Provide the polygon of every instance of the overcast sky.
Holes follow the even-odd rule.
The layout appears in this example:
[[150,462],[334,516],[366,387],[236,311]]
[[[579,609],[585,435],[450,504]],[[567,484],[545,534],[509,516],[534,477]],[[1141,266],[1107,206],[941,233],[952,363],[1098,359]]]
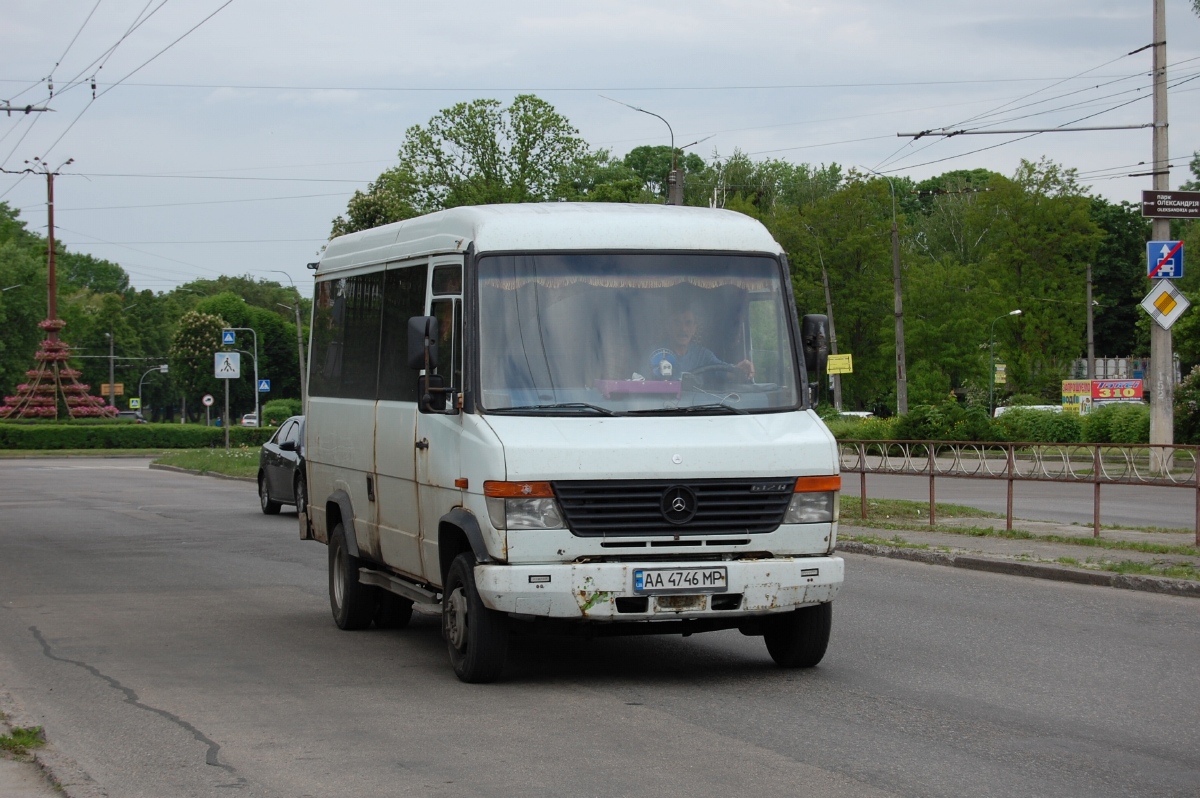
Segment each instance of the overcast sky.
[[[710,136],[691,150],[707,158],[739,149],[758,158],[864,166],[919,179],[951,169],[984,167],[1011,175],[1020,160],[1047,157],[1077,170],[1094,191],[1113,200],[1138,200],[1150,177],[1106,179],[1144,170],[1151,153],[1150,130],[961,137],[908,142],[895,134],[962,124],[980,115],[996,129],[1085,125],[1135,125],[1150,122],[1150,51],[1125,55],[1151,42],[1152,0],[813,0],[538,2],[402,2],[398,0],[5,0],[0,5],[0,102],[46,104],[53,112],[0,118],[0,165],[11,171],[38,155],[54,166],[74,157],[55,184],[57,234],[70,248],[121,263],[137,288],[163,291],[193,279],[233,273],[294,282],[310,297],[312,262],[350,195],[393,164],[404,130],[456,102],[534,92],[556,106],[592,145],[622,155],[634,146],[668,144],[664,124],[601,98],[601,94],[651,110],[670,120],[680,145]],[[1200,55],[1200,23],[1187,0],[1167,0],[1170,106],[1171,186],[1188,180],[1187,162],[1200,145],[1200,93]],[[37,231],[45,230],[45,178],[0,176],[0,195]],[[47,77],[53,75],[56,96],[47,100]],[[99,80],[94,102],[88,78]]]

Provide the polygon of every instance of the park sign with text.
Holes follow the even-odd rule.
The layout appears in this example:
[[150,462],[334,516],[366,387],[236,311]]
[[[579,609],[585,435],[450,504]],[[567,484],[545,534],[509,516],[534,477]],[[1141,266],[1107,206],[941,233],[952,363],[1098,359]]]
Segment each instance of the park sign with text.
[[1142,215],[1145,217],[1195,219],[1200,218],[1200,192],[1176,191],[1148,191],[1142,191]]

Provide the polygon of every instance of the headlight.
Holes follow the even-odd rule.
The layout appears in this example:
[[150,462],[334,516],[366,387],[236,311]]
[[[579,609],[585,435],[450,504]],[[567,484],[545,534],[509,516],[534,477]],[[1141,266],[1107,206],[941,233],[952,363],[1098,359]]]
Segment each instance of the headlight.
[[802,477],[797,480],[794,493],[784,518],[784,523],[792,524],[811,523],[831,523],[839,519],[839,507],[840,475],[821,477]]
[[789,524],[812,523],[828,523],[838,519],[836,498],[838,494],[834,492],[822,492],[820,493],[795,493],[790,503],[783,522]]
[[528,483],[485,481],[484,489],[489,518],[494,528],[511,530],[530,529],[560,529],[566,526],[549,482],[532,482]]

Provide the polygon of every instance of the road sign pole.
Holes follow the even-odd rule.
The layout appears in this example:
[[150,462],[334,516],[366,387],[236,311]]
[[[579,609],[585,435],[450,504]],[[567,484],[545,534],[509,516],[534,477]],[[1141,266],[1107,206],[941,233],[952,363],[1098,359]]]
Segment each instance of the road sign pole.
[[230,447],[230,435],[229,428],[230,424],[229,401],[229,379],[224,379],[225,391],[224,422],[223,421],[224,431],[224,447],[227,451]]
[[[1154,117],[1153,140],[1153,189],[1169,190],[1168,158],[1169,160],[1167,98],[1165,0],[1154,0],[1153,13],[1153,111]],[[1150,443],[1168,445],[1173,444],[1173,392],[1174,384],[1173,351],[1171,331],[1157,324],[1151,324],[1151,362]],[[1169,449],[1151,449],[1151,471],[1165,470],[1170,464]],[[1165,218],[1154,218],[1152,225],[1152,239],[1165,240],[1170,239],[1170,221]]]

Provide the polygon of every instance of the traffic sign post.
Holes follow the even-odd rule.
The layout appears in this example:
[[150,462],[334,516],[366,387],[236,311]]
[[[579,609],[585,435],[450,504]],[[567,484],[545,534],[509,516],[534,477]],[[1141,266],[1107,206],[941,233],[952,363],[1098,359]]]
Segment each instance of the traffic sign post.
[[1174,323],[1190,306],[1190,301],[1171,283],[1165,280],[1157,283],[1151,291],[1139,304],[1154,320],[1164,330],[1169,330]]
[[211,425],[211,408],[215,401],[214,397],[210,394],[205,394],[202,399],[202,403],[205,407],[206,413],[206,427]]
[[270,392],[271,388],[269,379],[259,379],[257,385],[257,389],[259,393],[263,393]]
[[1148,241],[1147,246],[1147,278],[1152,279],[1181,279],[1184,275],[1184,253],[1182,241]]
[[[254,364],[253,364],[255,383],[259,383],[257,370],[258,362],[258,357],[257,332],[252,328],[224,328],[222,332],[222,345],[231,345],[235,344],[237,331],[243,331],[251,333],[254,343],[253,352]],[[260,415],[259,398],[259,391],[254,391],[255,407],[255,418],[259,419]]]
[[214,377],[224,380],[225,388],[225,401],[223,421],[224,433],[224,445],[226,450],[230,449],[229,430],[230,423],[229,404],[229,380],[240,378],[240,353],[234,352],[217,352],[214,356]]

